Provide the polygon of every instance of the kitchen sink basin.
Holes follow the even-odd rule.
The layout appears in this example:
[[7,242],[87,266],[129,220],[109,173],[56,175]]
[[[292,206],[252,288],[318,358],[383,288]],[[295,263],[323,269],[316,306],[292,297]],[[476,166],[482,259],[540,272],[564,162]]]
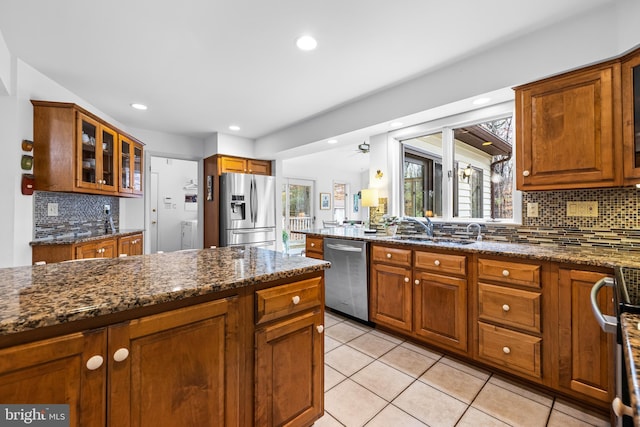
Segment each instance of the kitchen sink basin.
[[475,240],[462,239],[439,237],[420,236],[406,235],[402,235],[398,236],[395,236],[394,239],[399,240],[411,242],[420,242],[438,244],[463,245],[467,245],[472,244],[476,242]]

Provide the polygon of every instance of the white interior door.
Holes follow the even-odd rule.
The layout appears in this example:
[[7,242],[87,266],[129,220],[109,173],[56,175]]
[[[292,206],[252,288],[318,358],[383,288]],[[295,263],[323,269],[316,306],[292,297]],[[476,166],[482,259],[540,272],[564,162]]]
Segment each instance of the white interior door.
[[159,174],[156,172],[151,172],[150,189],[150,211],[149,215],[150,221],[150,228],[148,234],[150,238],[150,247],[151,253],[156,253],[158,250],[158,212]]

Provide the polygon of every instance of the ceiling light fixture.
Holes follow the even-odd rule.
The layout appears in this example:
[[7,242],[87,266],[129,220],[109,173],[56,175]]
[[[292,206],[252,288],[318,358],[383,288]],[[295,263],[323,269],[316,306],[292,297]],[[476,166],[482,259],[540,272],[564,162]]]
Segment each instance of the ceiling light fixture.
[[146,110],[149,108],[145,105],[140,103],[134,103],[130,104],[131,107],[138,110]]
[[491,98],[487,97],[476,98],[473,102],[472,101],[473,105],[483,105],[489,103],[491,100]]
[[307,35],[305,35],[300,37],[296,40],[296,44],[299,49],[305,51],[310,51],[316,49],[317,45],[317,43],[316,39],[311,36]]
[[239,131],[240,129],[240,127],[236,125],[231,125],[227,128],[229,128],[229,130],[234,131]]
[[331,144],[335,144],[339,142],[338,141],[337,139],[329,139],[327,142],[327,143]]

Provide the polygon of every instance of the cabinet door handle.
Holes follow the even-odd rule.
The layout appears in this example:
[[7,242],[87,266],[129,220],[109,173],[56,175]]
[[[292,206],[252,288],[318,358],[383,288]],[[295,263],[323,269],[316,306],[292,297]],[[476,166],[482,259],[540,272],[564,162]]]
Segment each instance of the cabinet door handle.
[[435,267],[436,266],[440,266],[440,261],[436,259],[434,262]]
[[103,363],[104,360],[102,356],[98,355],[95,355],[88,359],[86,363],[86,365],[87,369],[91,370],[95,370],[101,367]]
[[294,305],[295,305],[299,304],[300,300],[300,296],[296,295],[297,296],[292,297],[292,301]]
[[405,277],[404,280],[405,283],[409,283],[410,281],[411,280],[407,277]]
[[119,362],[126,360],[129,354],[129,350],[125,348],[120,348],[114,352],[113,357],[114,361]]
[[502,308],[504,312],[508,312],[510,310],[510,306],[508,304],[504,304],[502,307]]
[[316,328],[318,332],[319,333],[323,333],[324,329],[324,326],[322,325],[318,325]]
[[508,277],[510,274],[509,270],[506,270],[506,269],[502,271],[502,275],[505,277]]
[[511,351],[509,347],[505,346],[504,348],[503,346],[503,350],[502,348],[504,354],[510,354]]
[[392,255],[391,253],[387,253],[386,256],[388,259],[391,259]]
[[522,172],[523,176],[528,177],[530,174],[531,173],[527,170],[525,170]]
[[420,280],[419,279],[415,279],[414,281],[415,285],[419,285],[420,284]]

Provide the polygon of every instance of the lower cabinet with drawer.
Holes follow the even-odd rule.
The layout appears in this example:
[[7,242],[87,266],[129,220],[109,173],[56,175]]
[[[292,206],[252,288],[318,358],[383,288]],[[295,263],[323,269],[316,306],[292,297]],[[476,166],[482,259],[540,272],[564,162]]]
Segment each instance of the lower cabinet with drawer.
[[318,259],[323,259],[323,237],[318,237],[306,235],[305,240],[305,255],[308,257]]
[[[543,369],[543,345],[548,345],[552,335],[542,327],[542,311],[543,291],[542,274],[543,268],[540,263],[532,263],[506,258],[478,258],[477,263],[477,347],[476,356],[478,360],[488,364],[497,366],[509,372],[549,385],[550,373]],[[549,294],[546,301],[551,299]]]
[[324,313],[323,284],[321,276],[309,279],[256,291],[256,320],[257,328],[255,334],[255,425],[266,426],[308,426],[323,415],[324,335]]
[[374,322],[407,333],[413,337],[456,352],[466,354],[468,347],[467,320],[467,255],[373,245],[372,250],[371,283],[371,317]]

